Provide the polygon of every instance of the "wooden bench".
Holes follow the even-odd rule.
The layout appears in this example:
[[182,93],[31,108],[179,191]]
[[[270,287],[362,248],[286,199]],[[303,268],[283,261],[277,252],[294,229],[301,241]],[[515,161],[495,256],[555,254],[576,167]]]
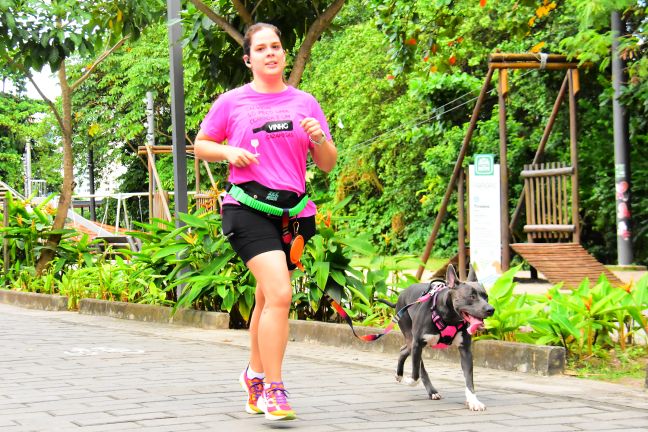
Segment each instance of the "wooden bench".
[[545,164],[525,165],[521,175],[524,181],[527,222],[523,229],[527,236],[529,242],[536,242],[543,239],[575,241],[578,229],[578,211],[572,204],[572,187],[571,178],[574,173],[573,167],[556,162]]

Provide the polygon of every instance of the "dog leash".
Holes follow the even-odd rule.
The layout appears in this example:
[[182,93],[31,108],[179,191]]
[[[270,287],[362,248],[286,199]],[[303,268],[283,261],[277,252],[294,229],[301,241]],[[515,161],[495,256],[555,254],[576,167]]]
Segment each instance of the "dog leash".
[[354,327],[351,319],[347,312],[343,309],[341,305],[328,295],[324,293],[324,296],[331,304],[337,312],[346,322],[350,327],[352,332],[355,337],[365,342],[372,342],[377,340],[392,331],[394,327],[402,317],[407,310],[412,306],[419,303],[423,303],[427,301],[439,291],[447,286],[445,280],[435,279],[429,283],[429,285],[425,292],[419,298],[413,302],[408,304],[399,310],[392,318],[390,323],[385,327],[381,333],[365,335],[358,335]]
[[[392,331],[394,327],[410,307],[416,304],[425,302],[432,298],[436,301],[436,294],[443,289],[447,287],[446,281],[441,279],[435,279],[430,282],[428,287],[424,293],[416,300],[400,309],[381,333],[365,335],[358,335],[353,325],[352,319],[340,304],[326,293],[322,297],[326,298],[339,315],[346,321],[355,337],[365,342],[372,342],[377,340]],[[303,272],[306,273],[301,261],[305,244],[302,235],[297,235],[290,243],[289,260]]]

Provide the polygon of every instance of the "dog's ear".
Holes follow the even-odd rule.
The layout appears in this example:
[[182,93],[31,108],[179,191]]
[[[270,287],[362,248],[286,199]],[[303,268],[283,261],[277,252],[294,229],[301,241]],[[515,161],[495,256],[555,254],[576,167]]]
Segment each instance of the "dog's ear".
[[448,287],[452,288],[456,286],[458,281],[458,279],[454,266],[450,263],[447,268],[446,275],[446,280]]
[[470,282],[476,282],[478,281],[476,273],[474,268],[471,263],[469,273],[467,277],[467,281]]

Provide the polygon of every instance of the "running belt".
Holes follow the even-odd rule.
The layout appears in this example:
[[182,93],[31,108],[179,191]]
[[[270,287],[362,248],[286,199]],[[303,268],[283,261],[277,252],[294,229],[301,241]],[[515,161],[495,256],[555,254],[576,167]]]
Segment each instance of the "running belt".
[[306,206],[309,200],[308,195],[305,195],[298,204],[293,207],[288,209],[284,209],[264,202],[256,199],[249,195],[241,188],[234,184],[231,184],[228,194],[234,198],[238,202],[256,210],[275,216],[283,216],[285,210],[288,210],[288,215],[291,217],[298,215]]

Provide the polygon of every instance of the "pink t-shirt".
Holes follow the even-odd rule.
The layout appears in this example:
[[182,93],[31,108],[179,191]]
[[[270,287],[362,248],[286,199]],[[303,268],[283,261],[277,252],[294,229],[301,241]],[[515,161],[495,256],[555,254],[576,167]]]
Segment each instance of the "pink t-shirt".
[[[257,159],[260,163],[241,168],[229,164],[229,181],[234,184],[255,181],[269,188],[292,191],[302,195],[305,191],[305,180],[308,152],[314,145],[299,124],[304,117],[312,117],[318,120],[327,138],[330,139],[330,132],[324,114],[317,100],[310,94],[290,86],[280,93],[258,93],[248,84],[222,94],[215,102],[201,124],[202,131],[215,141],[220,143],[227,141],[228,145],[239,147],[258,154]],[[316,212],[316,205],[310,200],[308,204],[298,217],[313,216]],[[223,203],[237,203],[228,194]]]

